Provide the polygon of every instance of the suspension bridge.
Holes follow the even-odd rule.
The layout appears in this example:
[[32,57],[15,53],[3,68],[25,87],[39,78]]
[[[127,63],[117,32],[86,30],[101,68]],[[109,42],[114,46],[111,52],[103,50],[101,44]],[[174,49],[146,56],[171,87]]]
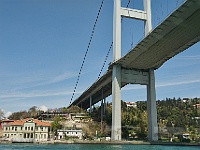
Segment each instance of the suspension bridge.
[[[85,109],[90,108],[90,112],[93,105],[101,101],[102,106],[104,106],[106,97],[112,95],[112,125],[111,136],[112,140],[121,140],[121,88],[129,84],[137,84],[146,85],[147,93],[147,102],[148,124],[148,141],[158,141],[158,131],[157,118],[155,80],[154,70],[159,69],[165,62],[196,43],[200,40],[200,0],[187,0],[156,27],[152,31],[151,18],[151,5],[150,0],[143,0],[144,6],[144,10],[139,10],[121,7],[121,0],[114,0],[113,30],[113,61],[109,66],[107,72],[96,81],[68,106],[77,105]],[[145,37],[125,55],[121,58],[121,17],[123,17],[140,20],[144,21],[145,27]]]

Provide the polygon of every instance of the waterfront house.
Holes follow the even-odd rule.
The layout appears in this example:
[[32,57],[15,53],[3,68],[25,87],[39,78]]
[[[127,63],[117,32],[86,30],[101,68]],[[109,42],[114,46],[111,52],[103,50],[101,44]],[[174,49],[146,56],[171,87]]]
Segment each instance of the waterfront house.
[[64,139],[65,137],[74,138],[82,139],[82,130],[58,130],[57,133],[58,133],[58,137],[57,137],[60,141],[60,139]]
[[47,141],[49,137],[50,125],[50,123],[37,120],[37,119],[28,118],[26,119],[18,120],[14,120],[14,121],[9,123],[3,127],[3,136],[14,142],[26,142],[43,141]]
[[7,125],[9,123],[14,121],[15,120],[3,119],[1,120],[0,121],[0,137],[4,136],[3,135],[3,127]]

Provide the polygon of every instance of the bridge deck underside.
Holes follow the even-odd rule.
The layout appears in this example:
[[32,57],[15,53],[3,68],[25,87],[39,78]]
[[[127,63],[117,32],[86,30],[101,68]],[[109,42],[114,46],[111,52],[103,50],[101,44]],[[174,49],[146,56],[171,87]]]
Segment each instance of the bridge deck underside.
[[[90,96],[92,96],[92,104],[99,102],[103,98],[109,96],[112,92],[112,69],[113,65],[118,64],[122,66],[123,68],[130,69],[147,70],[151,68],[156,69],[162,66],[165,62],[179,53],[185,50],[189,47],[196,43],[200,40],[200,20],[199,22],[200,14],[200,0],[191,0],[186,2],[175,11],[166,19],[151,32],[133,48],[123,57],[110,65],[108,71],[98,80],[78,97],[71,105],[76,105],[80,106],[85,109],[90,107]],[[129,83],[122,82],[122,87]],[[103,90],[103,97],[102,94],[102,88]]]
[[148,35],[132,49],[123,57],[113,64],[119,64],[126,68],[140,69],[147,70],[150,68],[156,69],[163,65],[164,61],[165,62],[179,53],[185,50],[189,47],[200,40],[200,20],[199,22],[200,15],[200,1],[188,1],[172,14],[158,26]]

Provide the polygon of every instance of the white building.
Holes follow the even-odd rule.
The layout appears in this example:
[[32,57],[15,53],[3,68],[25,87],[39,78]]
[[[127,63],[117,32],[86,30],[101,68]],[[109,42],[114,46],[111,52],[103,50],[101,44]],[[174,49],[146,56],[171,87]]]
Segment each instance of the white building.
[[50,123],[46,122],[43,122],[36,119],[32,119],[28,118],[27,119],[19,120],[14,120],[14,121],[9,123],[3,127],[3,136],[14,142],[26,142],[43,141],[47,141],[48,137],[49,139]]
[[61,140],[59,139],[64,139],[66,137],[75,137],[81,139],[82,139],[82,130],[59,130],[57,131],[58,133],[58,139]]
[[137,108],[137,103],[135,102],[126,102],[127,107],[132,107]]

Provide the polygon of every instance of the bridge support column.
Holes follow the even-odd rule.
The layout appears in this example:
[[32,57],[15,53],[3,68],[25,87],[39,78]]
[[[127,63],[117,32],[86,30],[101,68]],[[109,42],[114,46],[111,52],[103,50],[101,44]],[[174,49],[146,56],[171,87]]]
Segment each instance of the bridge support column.
[[106,115],[106,98],[104,98],[104,115]]
[[90,96],[90,115],[92,112],[92,96]]
[[158,133],[157,116],[156,99],[155,81],[154,69],[150,69],[149,72],[149,84],[147,86],[147,105],[148,121],[148,141],[157,141],[158,139]]
[[[114,142],[116,140],[120,141],[121,139],[121,66],[116,64],[116,65],[113,66],[112,75],[112,125],[111,138]],[[114,62],[120,58],[121,58],[121,0],[114,0],[114,7],[113,26],[113,62]]]
[[113,141],[117,140],[120,141],[121,139],[121,66],[117,65],[116,64],[113,68],[112,83],[112,133],[111,137]]
[[103,132],[103,104],[104,106],[103,102],[103,98],[101,101],[101,135]]
[[146,18],[147,17],[145,21],[145,36],[148,36],[146,35],[150,33],[149,32],[152,30],[151,15],[151,0],[143,0],[144,8],[144,12],[145,10],[147,14]]
[[103,96],[104,98],[103,87],[102,89],[102,93],[101,106],[101,135],[103,132],[103,122],[104,108],[104,103]]

